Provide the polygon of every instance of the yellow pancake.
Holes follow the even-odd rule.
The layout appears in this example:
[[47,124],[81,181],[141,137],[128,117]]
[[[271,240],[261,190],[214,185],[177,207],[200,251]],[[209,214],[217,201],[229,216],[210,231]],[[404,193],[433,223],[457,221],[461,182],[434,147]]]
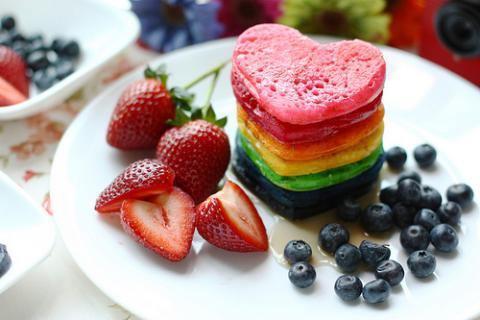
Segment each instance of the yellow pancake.
[[382,103],[375,112],[369,117],[361,122],[344,129],[337,133],[316,142],[287,144],[277,139],[249,118],[248,114],[239,106],[237,107],[238,121],[238,126],[243,132],[247,127],[250,131],[251,135],[261,142],[265,146],[274,154],[284,160],[292,160],[296,161],[303,160],[313,160],[342,150],[350,147],[356,144],[361,140],[375,131],[381,124],[384,114],[384,108]]
[[348,148],[338,152],[320,157],[313,160],[303,160],[299,161],[285,160],[279,157],[273,153],[264,145],[260,141],[256,139],[248,128],[240,128],[241,132],[254,148],[268,166],[277,174],[281,176],[295,176],[313,174],[339,167],[356,162],[368,156],[381,144],[384,130],[383,120],[381,125],[373,132],[361,140],[356,144]]

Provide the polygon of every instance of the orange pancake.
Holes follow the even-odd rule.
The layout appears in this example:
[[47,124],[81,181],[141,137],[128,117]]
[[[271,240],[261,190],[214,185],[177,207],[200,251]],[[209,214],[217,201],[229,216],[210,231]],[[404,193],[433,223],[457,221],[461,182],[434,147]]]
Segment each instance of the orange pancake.
[[303,160],[313,160],[323,156],[341,151],[354,145],[378,129],[382,122],[384,115],[384,108],[382,103],[376,111],[368,118],[363,121],[337,133],[319,141],[313,142],[294,144],[284,144],[264,130],[253,121],[250,120],[247,113],[237,104],[238,120],[239,127],[243,132],[245,128],[272,153],[285,160],[292,160],[296,161]]

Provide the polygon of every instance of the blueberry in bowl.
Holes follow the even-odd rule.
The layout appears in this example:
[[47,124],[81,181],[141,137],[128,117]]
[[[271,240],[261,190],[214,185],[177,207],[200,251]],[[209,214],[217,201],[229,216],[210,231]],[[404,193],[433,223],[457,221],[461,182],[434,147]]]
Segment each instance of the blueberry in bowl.
[[355,221],[361,214],[362,210],[360,204],[352,198],[351,197],[347,197],[342,200],[342,201],[337,208],[337,209],[336,213],[339,218],[345,221]]
[[436,212],[435,212],[430,209],[422,209],[415,215],[414,220],[414,224],[423,226],[429,232],[432,228],[441,223],[440,219]]
[[7,250],[7,248],[4,244],[0,244],[0,277],[2,277],[10,268],[12,262],[9,254]]
[[460,221],[462,213],[462,209],[460,205],[455,202],[449,201],[439,206],[441,207],[437,210],[437,214],[441,222],[449,224],[453,226],[458,225]]

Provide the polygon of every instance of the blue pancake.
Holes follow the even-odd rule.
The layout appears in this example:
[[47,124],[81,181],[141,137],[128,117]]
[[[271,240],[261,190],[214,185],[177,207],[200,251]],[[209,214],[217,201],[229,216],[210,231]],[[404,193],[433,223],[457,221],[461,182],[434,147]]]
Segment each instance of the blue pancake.
[[247,155],[237,140],[236,146],[233,158],[233,170],[236,175],[242,182],[246,186],[268,205],[275,212],[289,219],[298,219],[307,218],[333,208],[337,206],[340,201],[347,196],[357,197],[367,193],[371,190],[377,179],[384,162],[384,154],[381,155],[377,161],[370,169],[351,179],[336,185],[311,191],[300,192],[287,190],[279,187],[275,185],[262,175],[259,170]]

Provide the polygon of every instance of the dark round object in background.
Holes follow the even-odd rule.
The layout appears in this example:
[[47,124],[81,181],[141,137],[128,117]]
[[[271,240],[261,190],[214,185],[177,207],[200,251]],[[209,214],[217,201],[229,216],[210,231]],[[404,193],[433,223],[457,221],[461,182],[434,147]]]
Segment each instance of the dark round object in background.
[[4,30],[12,30],[14,29],[16,25],[16,21],[15,20],[12,16],[8,15],[1,17],[1,28]]

